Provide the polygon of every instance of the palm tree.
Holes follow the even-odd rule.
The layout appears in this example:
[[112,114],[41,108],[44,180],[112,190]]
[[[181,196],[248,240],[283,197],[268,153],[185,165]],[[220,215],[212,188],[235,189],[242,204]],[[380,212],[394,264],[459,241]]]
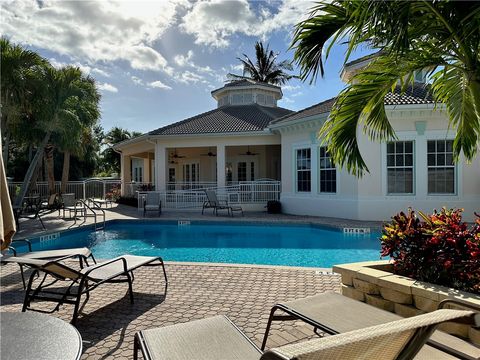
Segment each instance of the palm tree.
[[61,192],[64,193],[69,179],[70,163],[70,159],[71,155],[80,156],[84,154],[90,140],[93,126],[95,126],[100,116],[99,103],[100,99],[100,95],[94,81],[90,76],[82,76],[78,81],[78,85],[81,90],[81,96],[77,96],[73,98],[70,104],[70,111],[78,117],[80,127],[72,131],[69,136],[60,137],[59,145],[62,150],[64,155],[61,184]]
[[138,136],[143,134],[135,131],[130,132],[127,130],[120,127],[114,127],[106,133],[104,140],[104,144],[108,147],[103,151],[103,163],[104,171],[111,173],[113,172],[120,173],[120,155],[113,150],[113,146],[118,143]]
[[276,85],[282,85],[295,76],[292,76],[285,71],[292,71],[293,69],[291,62],[285,60],[281,62],[277,63],[278,53],[275,53],[269,49],[269,44],[265,49],[262,42],[256,42],[255,47],[256,58],[255,63],[245,54],[243,54],[244,58],[245,59],[237,58],[243,65],[243,75],[238,75],[230,73],[227,75],[230,80],[250,79],[256,81]]
[[36,154],[30,164],[21,187],[20,193],[16,200],[16,205],[20,205],[28,190],[32,178],[41,162],[43,152],[45,151],[49,188],[50,193],[54,193],[53,160],[53,152],[54,144],[52,141],[52,134],[60,138],[67,138],[70,136],[77,136],[81,130],[81,123],[79,117],[72,109],[75,103],[84,97],[83,89],[81,85],[82,73],[79,68],[71,67],[65,67],[58,70],[49,66],[44,68],[43,72],[39,75],[37,83],[39,84],[34,99],[36,103],[34,117],[37,121],[36,123],[43,133],[43,139],[37,148]]
[[480,2],[462,2],[460,7],[455,1],[417,1],[335,0],[330,3],[322,2],[314,7],[308,19],[297,24],[292,44],[295,51],[294,60],[300,65],[300,79],[314,82],[319,73],[323,76],[324,72],[322,54],[325,50],[326,59],[333,44],[346,39],[349,43],[344,62],[359,45],[367,45],[380,52],[363,71],[356,74],[351,82],[339,95],[328,119],[320,131],[336,164],[343,166],[360,177],[368,169],[360,153],[357,141],[357,128],[362,127],[372,140],[383,141],[395,139],[395,133],[387,118],[384,106],[384,96],[399,83],[403,92],[413,81],[414,71],[426,69],[430,70],[431,82],[430,89],[436,101],[445,104],[452,128],[456,129],[454,152],[456,161],[462,152],[467,160],[472,160],[477,152],[480,136]]
[[12,132],[13,125],[23,116],[28,106],[27,100],[28,98],[27,93],[31,91],[30,84],[31,73],[36,68],[45,64],[45,60],[33,51],[27,50],[20,46],[12,44],[8,39],[2,37],[0,40],[0,54],[1,62],[0,66],[1,72],[0,80],[1,94],[1,133],[4,138],[3,147],[3,156],[5,167],[8,167],[8,153]]

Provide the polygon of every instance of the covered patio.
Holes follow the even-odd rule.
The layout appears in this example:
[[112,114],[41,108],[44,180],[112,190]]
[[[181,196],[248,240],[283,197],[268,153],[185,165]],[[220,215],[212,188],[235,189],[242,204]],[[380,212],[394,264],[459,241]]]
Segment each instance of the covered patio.
[[124,194],[132,194],[136,191],[177,191],[194,190],[208,188],[224,188],[228,186],[266,180],[280,181],[281,167],[281,147],[275,135],[259,136],[255,139],[251,137],[238,137],[237,141],[228,140],[228,145],[224,142],[219,142],[219,138],[192,138],[158,139],[137,143],[122,149],[121,156],[122,189]]

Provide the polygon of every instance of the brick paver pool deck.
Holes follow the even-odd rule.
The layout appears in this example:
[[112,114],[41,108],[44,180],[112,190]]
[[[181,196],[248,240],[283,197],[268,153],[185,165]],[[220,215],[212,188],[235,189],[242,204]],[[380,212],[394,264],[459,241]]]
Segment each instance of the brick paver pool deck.
[[[133,354],[133,338],[136,331],[190,321],[220,314],[228,315],[257,345],[261,344],[270,308],[277,302],[300,298],[327,291],[338,291],[340,287],[339,275],[323,274],[313,269],[276,267],[167,263],[167,272],[169,279],[167,292],[160,267],[148,267],[137,270],[134,283],[135,304],[130,304],[127,294],[127,284],[106,284],[93,291],[89,301],[83,309],[76,325],[84,341],[84,353],[81,359],[131,359]],[[0,293],[0,311],[21,311],[24,293],[18,266],[14,264],[8,264],[0,267],[1,288]],[[275,346],[312,337],[313,333],[311,328],[297,322],[274,323],[267,347]],[[64,305],[53,315],[70,322],[73,309],[73,305]],[[43,310],[53,309],[54,303],[38,302],[32,305]]]
[[[164,281],[159,268],[141,268],[136,273],[134,284],[135,304],[131,305],[126,294],[127,284],[106,284],[94,290],[89,301],[82,311],[76,326],[84,339],[84,353],[82,359],[131,359],[133,354],[133,335],[139,330],[175,324],[221,314],[229,316],[256,344],[260,345],[270,310],[275,303],[304,297],[323,292],[340,290],[340,279],[338,275],[325,273],[309,268],[209,264],[175,263],[167,263],[167,273],[169,277],[169,284],[166,294]],[[211,214],[201,215],[199,211],[165,211],[159,219],[170,220],[248,221],[311,223],[342,227],[379,227],[380,223],[368,223],[338,219],[282,215],[271,215],[264,212],[246,212],[244,217],[216,217]],[[0,265],[0,311],[21,311],[24,293],[17,264]],[[312,329],[300,322],[273,323],[267,347],[272,347],[313,337]],[[60,219],[56,212],[42,216],[48,233],[90,224],[94,218],[89,218],[84,222]],[[106,211],[106,220],[143,218],[142,213],[135,208],[124,206],[117,206]],[[21,219],[17,237],[27,237],[44,233],[38,220]],[[70,321],[74,306],[64,304],[54,316]],[[44,310],[51,309],[54,304],[37,302],[33,305]],[[153,220],[159,218],[148,216]]]

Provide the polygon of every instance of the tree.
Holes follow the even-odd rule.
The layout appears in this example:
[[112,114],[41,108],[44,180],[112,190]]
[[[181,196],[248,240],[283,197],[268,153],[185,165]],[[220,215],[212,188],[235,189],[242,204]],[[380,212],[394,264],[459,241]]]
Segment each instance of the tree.
[[287,73],[286,71],[292,71],[293,69],[291,62],[285,60],[281,62],[277,63],[277,59],[279,54],[269,50],[269,44],[265,49],[262,42],[256,42],[255,47],[255,54],[256,56],[255,63],[245,54],[243,54],[244,58],[245,59],[237,58],[243,65],[243,75],[238,75],[230,73],[228,74],[228,78],[232,80],[250,79],[259,82],[267,83],[275,85],[282,85],[295,76]]
[[70,136],[63,136],[59,138],[59,145],[64,154],[61,184],[61,192],[64,193],[69,179],[70,165],[70,158],[71,154],[78,156],[85,154],[87,147],[92,142],[92,128],[97,122],[100,116],[99,103],[100,99],[100,95],[96,87],[94,79],[88,76],[82,76],[78,81],[78,86],[81,90],[81,96],[72,97],[69,101],[70,111],[78,117],[80,127],[71,132]]
[[79,116],[72,109],[75,101],[81,101],[85,96],[81,85],[82,73],[79,68],[67,66],[58,70],[50,66],[46,66],[37,78],[37,90],[34,97],[33,118],[37,120],[35,125],[43,132],[43,139],[38,146],[35,156],[30,164],[25,176],[19,195],[16,199],[16,205],[19,206],[27,192],[31,181],[42,159],[42,152],[46,149],[46,160],[49,188],[50,193],[54,193],[53,158],[53,153],[52,149],[55,145],[52,141],[52,134],[58,137],[62,138],[79,135],[82,128]]
[[13,44],[7,39],[2,37],[0,40],[1,53],[0,54],[1,62],[0,66],[1,72],[0,80],[1,92],[1,133],[5,140],[3,144],[2,155],[6,169],[8,166],[8,151],[12,133],[12,129],[17,121],[21,118],[28,109],[27,94],[32,91],[30,84],[31,73],[38,67],[45,65],[45,60],[36,53],[26,49],[18,45]]
[[456,162],[462,152],[467,160],[472,160],[477,152],[480,136],[480,3],[472,1],[459,4],[453,1],[415,1],[335,0],[331,3],[323,2],[313,8],[309,18],[297,24],[292,44],[295,50],[294,61],[300,65],[300,79],[314,82],[319,74],[324,75],[322,52],[327,56],[333,44],[347,39],[348,47],[344,62],[358,46],[368,44],[372,49],[381,50],[367,67],[355,75],[352,81],[338,96],[328,119],[320,131],[336,164],[343,166],[360,177],[368,169],[360,153],[357,141],[357,128],[362,127],[372,140],[383,141],[395,139],[395,133],[386,115],[384,104],[384,96],[399,83],[403,92],[412,83],[415,71],[429,69],[432,78],[430,89],[436,101],[446,106],[451,126],[457,131],[454,143],[454,154]]
[[134,131],[130,132],[128,130],[118,127],[114,127],[105,134],[104,143],[107,147],[102,153],[103,157],[103,164],[102,168],[103,172],[108,173],[120,173],[120,156],[113,148],[114,145],[126,140],[142,135],[142,133]]

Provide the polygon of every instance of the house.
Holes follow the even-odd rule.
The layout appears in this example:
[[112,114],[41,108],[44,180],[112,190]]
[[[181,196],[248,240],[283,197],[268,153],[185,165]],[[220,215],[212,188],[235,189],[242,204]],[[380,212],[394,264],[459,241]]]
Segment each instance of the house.
[[[296,112],[278,107],[277,102],[282,96],[281,87],[241,79],[211,92],[219,105],[216,109],[152,131],[142,136],[117,144],[116,149],[122,153],[122,184],[152,182],[157,191],[173,191],[209,187],[224,188],[230,184],[251,182],[260,179],[281,180],[281,199],[283,211],[290,214],[324,216],[363,220],[386,220],[393,214],[409,207],[430,212],[443,206],[465,208],[465,219],[472,220],[474,211],[480,210],[480,162],[478,156],[470,165],[462,157],[458,163],[453,163],[452,146],[455,133],[449,126],[447,115],[441,106],[435,106],[425,87],[425,73],[419,72],[415,77],[415,84],[401,95],[398,88],[385,97],[386,112],[398,136],[398,141],[387,143],[372,142],[359,128],[357,132],[359,145],[370,172],[359,179],[334,165],[317,135],[336,99],[330,99]],[[371,56],[347,63],[342,72],[342,79],[349,81],[354,73],[367,64]]]

